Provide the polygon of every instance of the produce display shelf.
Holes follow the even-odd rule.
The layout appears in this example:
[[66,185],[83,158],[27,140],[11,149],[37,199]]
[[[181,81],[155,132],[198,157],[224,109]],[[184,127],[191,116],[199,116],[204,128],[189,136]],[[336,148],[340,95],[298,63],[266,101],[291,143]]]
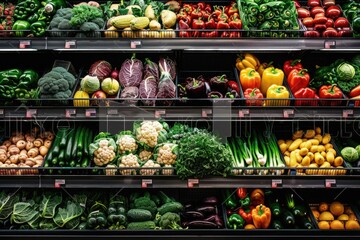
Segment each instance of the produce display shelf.
[[331,51],[360,51],[360,41],[355,38],[334,38],[320,39],[298,38],[283,39],[259,38],[219,39],[195,39],[191,38],[153,39],[110,39],[62,38],[46,38],[0,38],[0,51],[22,51],[31,49],[36,50],[74,51],[110,51],[114,52],[119,51],[158,51],[162,52],[174,50],[197,51],[252,51],[283,51],[287,52],[292,51],[312,50]]
[[222,239],[235,240],[240,238],[249,239],[287,239],[290,237],[296,239],[312,238],[319,239],[358,239],[359,235],[359,231],[339,231],[335,230],[331,231],[313,230],[302,230],[298,229],[294,230],[258,230],[254,231],[238,230],[225,230],[177,230],[173,231],[165,230],[130,231],[126,230],[111,231],[107,230],[87,231],[80,231],[76,230],[68,231],[59,231],[61,230],[47,231],[31,230],[15,231],[11,230],[7,231],[0,231],[0,236],[5,239],[50,239],[48,238],[57,239],[117,239],[121,236],[121,239],[170,239],[188,239],[192,240],[199,239]]
[[353,189],[360,188],[360,175],[330,176],[245,176],[229,177],[225,178],[221,177],[210,177],[202,179],[197,179],[181,180],[176,176],[128,176],[72,175],[49,175],[27,176],[10,176],[0,175],[0,188],[45,188],[49,189],[54,188],[71,188],[76,189],[97,188],[101,189],[140,188],[155,188],[159,189],[166,188],[203,188],[205,189],[216,188],[220,189],[225,188],[236,188],[240,186],[248,188],[294,188],[313,189],[335,188],[340,189],[345,188],[349,188]]

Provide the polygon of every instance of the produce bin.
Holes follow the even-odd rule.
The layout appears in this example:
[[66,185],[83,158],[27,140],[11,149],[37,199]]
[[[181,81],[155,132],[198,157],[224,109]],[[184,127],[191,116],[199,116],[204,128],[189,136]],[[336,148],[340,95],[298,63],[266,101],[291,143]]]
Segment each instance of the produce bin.
[[[234,106],[240,105],[242,103],[243,93],[240,85],[239,78],[235,68],[233,71],[225,70],[207,70],[181,71],[179,72],[179,76],[177,84],[178,100],[178,105],[199,106],[211,106],[217,103],[222,104],[226,104],[228,103]],[[210,99],[212,98],[206,98],[205,94],[206,95],[211,91],[210,84],[205,84],[204,88],[206,89],[204,97],[198,97],[200,98],[195,97],[189,98],[181,93],[183,93],[182,89],[186,83],[186,78],[197,78],[202,76],[208,83],[212,77],[219,76],[223,76],[221,75],[225,74],[228,80],[236,81],[237,85],[239,86],[239,90],[240,94],[234,99],[225,97],[220,99],[216,98]],[[229,93],[230,88],[228,88]]]
[[149,30],[145,29],[137,31],[127,30],[112,30],[104,29],[102,32],[102,36],[106,38],[114,39],[119,38],[129,39],[130,38],[141,38],[139,39],[148,38],[152,39],[154,38],[158,38],[167,39],[176,38],[177,34],[176,30],[169,29],[155,30]]
[[[267,1],[259,1],[259,3],[254,3],[253,1],[245,0],[239,0],[237,1],[240,11],[240,16],[243,23],[243,29],[247,31],[242,34],[246,37],[255,37],[278,38],[295,38],[303,36],[304,29],[302,29],[297,18],[295,6],[292,1],[287,0],[283,1],[284,9],[279,8],[281,7],[273,6],[270,2],[268,5]],[[281,4],[279,0],[276,5]],[[274,20],[277,16],[279,20]],[[283,23],[283,26],[279,25]],[[282,23],[278,22],[281,21]]]

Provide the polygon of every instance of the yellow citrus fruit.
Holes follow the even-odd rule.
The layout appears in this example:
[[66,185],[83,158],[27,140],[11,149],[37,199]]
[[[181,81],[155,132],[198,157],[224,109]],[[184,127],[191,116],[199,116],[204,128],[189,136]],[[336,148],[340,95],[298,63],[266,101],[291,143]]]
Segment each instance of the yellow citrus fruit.
[[328,211],[329,207],[327,203],[323,202],[321,204],[320,202],[319,209],[320,212]]
[[248,224],[243,228],[246,229],[256,229],[256,227],[252,224]]
[[318,224],[319,229],[330,229],[330,225],[329,222],[325,221],[320,221]]
[[358,222],[354,220],[351,220],[347,221],[345,225],[345,229],[350,230],[356,229],[360,229],[360,226]]
[[341,215],[336,219],[338,220],[345,221],[349,220],[349,216],[347,214],[343,214]]
[[334,217],[330,212],[326,211],[324,212],[322,212],[319,217],[319,220],[322,221],[333,221],[334,219]]
[[344,229],[344,225],[343,222],[342,222],[338,220],[333,220],[335,221],[332,221],[330,225],[331,229]]
[[315,210],[312,210],[312,212],[316,220],[317,219],[318,220],[320,215],[319,211]]
[[335,216],[339,216],[343,214],[344,212],[344,208],[343,204],[340,203],[340,202],[334,201],[336,202],[331,203],[330,208],[330,212]]

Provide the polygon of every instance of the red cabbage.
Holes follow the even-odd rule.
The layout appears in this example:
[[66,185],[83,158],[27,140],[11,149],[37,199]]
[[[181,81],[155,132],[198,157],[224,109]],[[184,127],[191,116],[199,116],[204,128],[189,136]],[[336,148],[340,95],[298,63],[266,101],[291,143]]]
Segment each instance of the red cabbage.
[[[157,82],[156,78],[152,75],[148,74],[148,75],[140,84],[139,91],[139,95],[141,99],[156,98],[157,92]],[[154,105],[155,101],[153,100],[147,100],[149,101],[143,100],[144,105],[145,105],[149,106]]]
[[135,86],[135,87],[139,86],[140,82],[142,81],[143,71],[143,65],[141,61],[135,58],[135,54],[133,54],[132,58],[124,61],[119,72],[119,80],[122,86],[125,87]]
[[154,76],[156,81],[160,80],[159,79],[159,68],[157,63],[153,62],[148,58],[145,59],[145,60],[144,75],[146,79],[149,75],[150,75]]
[[99,60],[92,64],[89,70],[89,75],[92,76],[96,76],[101,81],[109,76],[112,70],[112,67],[110,63],[104,60]]
[[[170,75],[170,74],[163,73],[162,72],[160,81],[158,85],[158,91],[157,98],[169,98],[174,99],[176,96],[176,87]],[[162,101],[158,101],[159,104],[167,106],[172,104],[172,101],[164,100],[160,100]]]
[[[136,87],[132,86],[130,87],[126,87],[122,90],[120,98],[125,98],[134,99],[138,98],[139,94],[139,89]],[[138,101],[134,100],[130,100],[125,102],[129,103],[134,104]]]
[[172,81],[174,81],[176,76],[176,64],[173,60],[168,57],[166,58],[160,58],[159,63],[159,67],[161,74],[166,73],[170,75]]

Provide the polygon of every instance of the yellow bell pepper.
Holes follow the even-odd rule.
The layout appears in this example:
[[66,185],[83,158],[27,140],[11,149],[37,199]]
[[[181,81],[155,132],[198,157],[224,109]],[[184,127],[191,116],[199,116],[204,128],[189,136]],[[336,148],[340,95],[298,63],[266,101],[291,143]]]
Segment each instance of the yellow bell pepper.
[[[286,87],[274,84],[272,84],[267,90],[267,98],[268,98],[272,100],[266,100],[265,103],[266,106],[286,106],[290,105],[290,100],[288,100],[290,96],[290,94]],[[278,99],[280,100],[275,100]]]
[[260,63],[256,56],[250,53],[245,53],[238,55],[238,57],[236,60],[236,68],[240,71],[243,69],[247,68],[251,68],[256,70],[260,65]]
[[262,78],[262,75],[265,69],[271,67],[275,67],[271,64],[273,63],[272,61],[268,63],[266,62],[261,63],[258,69],[257,70],[259,73]]
[[267,89],[273,84],[279,85],[283,85],[284,76],[284,72],[280,69],[272,67],[268,67],[263,71],[261,84],[260,89],[260,90],[265,97],[267,93]]

